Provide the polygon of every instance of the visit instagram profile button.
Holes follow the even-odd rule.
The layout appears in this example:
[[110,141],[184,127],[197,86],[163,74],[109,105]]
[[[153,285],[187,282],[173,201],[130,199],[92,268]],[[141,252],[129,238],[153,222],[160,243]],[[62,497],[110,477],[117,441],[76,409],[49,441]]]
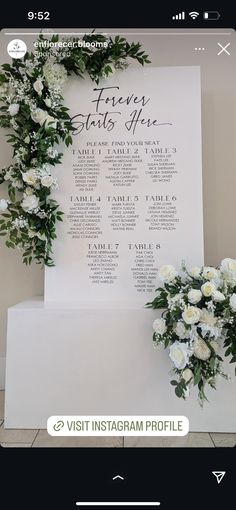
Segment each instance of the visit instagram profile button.
[[121,434],[124,436],[185,436],[189,431],[189,421],[187,417],[183,416],[50,416],[47,421],[47,430],[50,435],[55,436],[120,436]]

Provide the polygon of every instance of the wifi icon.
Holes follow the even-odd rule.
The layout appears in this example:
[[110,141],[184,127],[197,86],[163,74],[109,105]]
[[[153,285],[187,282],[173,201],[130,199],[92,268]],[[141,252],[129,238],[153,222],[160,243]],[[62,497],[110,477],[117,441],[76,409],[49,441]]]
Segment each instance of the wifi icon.
[[195,20],[199,15],[199,12],[198,12],[192,11],[194,12],[190,12],[189,15],[191,18]]

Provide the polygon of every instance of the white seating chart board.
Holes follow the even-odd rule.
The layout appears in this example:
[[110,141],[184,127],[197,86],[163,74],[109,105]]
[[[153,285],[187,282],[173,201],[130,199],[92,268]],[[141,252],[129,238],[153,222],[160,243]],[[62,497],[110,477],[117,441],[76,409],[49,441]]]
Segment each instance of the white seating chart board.
[[74,302],[86,307],[92,304],[131,307],[140,307],[153,298],[154,291],[157,286],[157,269],[163,264],[180,265],[183,259],[189,264],[198,265],[203,262],[201,129],[201,102],[200,69],[196,67],[135,68],[118,71],[110,78],[102,81],[97,85],[89,79],[71,78],[65,86],[65,105],[69,107],[76,130],[73,136],[73,145],[64,150],[63,163],[54,169],[60,187],[54,194],[64,212],[64,222],[59,224],[54,253],[56,266],[45,270],[45,302]]

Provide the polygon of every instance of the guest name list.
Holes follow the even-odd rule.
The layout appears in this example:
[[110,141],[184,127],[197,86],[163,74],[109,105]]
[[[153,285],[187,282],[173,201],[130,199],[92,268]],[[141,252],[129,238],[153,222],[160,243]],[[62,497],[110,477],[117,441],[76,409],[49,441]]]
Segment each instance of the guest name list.
[[[66,95],[66,102],[71,109],[74,130],[72,147],[67,149],[63,161],[63,168],[56,169],[60,186],[55,198],[59,201],[66,215],[56,244],[56,267],[46,273],[46,299],[58,301],[60,284],[63,290],[60,294],[62,300],[85,302],[96,301],[142,304],[151,297],[157,285],[157,272],[161,263],[180,263],[183,258],[198,263],[202,257],[201,145],[200,138],[200,89],[198,68],[181,68],[134,69],[119,73],[97,87],[88,82],[70,81]],[[196,214],[190,219],[193,209]]]

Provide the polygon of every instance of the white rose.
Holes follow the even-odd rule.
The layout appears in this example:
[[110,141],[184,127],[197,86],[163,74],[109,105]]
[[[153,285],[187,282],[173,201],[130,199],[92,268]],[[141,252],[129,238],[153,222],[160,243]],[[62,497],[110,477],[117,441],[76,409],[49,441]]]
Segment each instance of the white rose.
[[41,109],[42,108],[38,108],[31,112],[31,117],[34,122],[38,123],[42,126],[43,125],[45,121],[48,116],[47,112],[46,111]]
[[196,266],[192,268],[191,268],[189,272],[190,275],[195,278],[199,278],[200,276],[201,268]]
[[187,368],[182,372],[182,377],[185,381],[187,384],[194,376],[194,375],[191,369]]
[[51,98],[47,97],[44,101],[47,107],[50,108],[51,108],[52,102],[51,103]]
[[209,297],[213,295],[216,290],[216,286],[211,282],[210,281],[205,283],[201,286],[201,290],[203,294],[205,297]]
[[8,207],[8,201],[4,199],[0,199],[0,213],[6,211]]
[[19,104],[14,103],[10,105],[8,109],[8,114],[9,112],[10,116],[14,116],[18,114],[19,110]]
[[219,353],[219,346],[218,342],[214,341],[216,340],[211,340],[210,343],[211,346],[217,355],[218,351]]
[[236,295],[235,293],[231,295],[230,300],[230,306],[231,308],[235,313],[236,309]]
[[188,296],[188,301],[192,304],[196,304],[201,300],[202,296],[202,292],[199,290],[195,289],[191,289],[188,293],[187,298]]
[[224,271],[236,272],[236,259],[226,258],[222,260],[221,265],[221,269],[224,273]]
[[199,359],[205,361],[210,358],[211,354],[211,352],[206,343],[203,339],[199,338],[197,338],[194,342],[194,356]]
[[52,88],[57,87],[61,87],[67,78],[67,73],[66,69],[63,65],[57,64],[51,65],[53,64],[49,63],[43,66],[43,72],[47,85]]
[[37,183],[38,177],[37,179],[37,174],[35,170],[36,169],[30,169],[30,170],[22,174],[22,177],[24,181],[25,182],[29,185],[33,186]]
[[50,188],[52,185],[54,181],[52,177],[53,176],[47,175],[46,175],[42,177],[41,182],[42,186]]
[[56,129],[57,125],[57,120],[55,119],[56,118],[50,115],[47,115],[45,123],[45,129],[47,129],[51,128]]
[[33,87],[34,89],[38,94],[40,96],[42,95],[42,91],[44,87],[42,81],[39,79],[38,79],[33,83]]
[[214,300],[216,302],[221,302],[225,300],[226,299],[223,293],[217,290],[212,294],[213,301]]
[[158,275],[161,281],[169,283],[169,282],[173,281],[178,274],[173,265],[165,265],[161,267],[158,272]]
[[209,326],[214,326],[216,324],[217,320],[217,318],[205,308],[204,307],[201,311],[201,319],[200,317],[201,322],[208,325]]
[[184,323],[182,321],[178,321],[175,328],[175,332],[180,339],[184,339],[189,337],[189,332],[185,327]]
[[220,269],[224,279],[229,285],[235,286],[236,284],[236,259],[226,258],[222,260]]
[[25,212],[27,212],[31,213],[36,209],[38,208],[39,204],[39,199],[36,195],[32,194],[34,195],[29,195],[25,196],[22,202],[21,201],[21,205]]
[[166,323],[165,319],[161,318],[157,318],[153,323],[153,328],[156,334],[161,335],[163,335],[166,331],[167,330]]
[[215,268],[210,266],[211,267],[204,267],[203,273],[203,277],[208,280],[217,279],[218,279],[219,275],[219,273]]
[[197,323],[200,319],[201,315],[201,311],[199,308],[192,306],[187,306],[189,307],[185,307],[185,309],[183,313],[182,312],[182,317],[183,319],[186,324],[193,324]]
[[177,341],[170,346],[170,350],[169,355],[176,368],[181,370],[181,369],[185,368],[185,367],[189,360],[189,354],[188,345],[185,343],[181,343]]
[[27,195],[32,195],[33,193],[33,192],[32,188],[28,187],[26,189],[25,187],[24,194]]

